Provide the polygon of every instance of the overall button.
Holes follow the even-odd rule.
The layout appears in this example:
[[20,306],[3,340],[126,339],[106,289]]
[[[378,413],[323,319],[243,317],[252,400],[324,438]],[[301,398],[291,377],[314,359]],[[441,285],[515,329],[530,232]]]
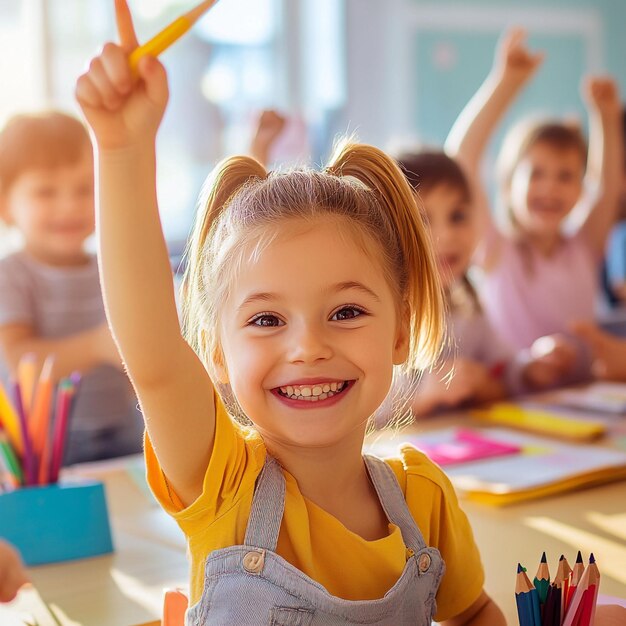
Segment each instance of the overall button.
[[430,554],[424,553],[419,556],[418,562],[418,568],[421,573],[425,573],[430,567],[431,563],[431,559]]
[[242,563],[243,567],[247,572],[256,574],[260,572],[263,568],[264,564],[265,550],[259,551],[252,551],[248,552],[244,555]]

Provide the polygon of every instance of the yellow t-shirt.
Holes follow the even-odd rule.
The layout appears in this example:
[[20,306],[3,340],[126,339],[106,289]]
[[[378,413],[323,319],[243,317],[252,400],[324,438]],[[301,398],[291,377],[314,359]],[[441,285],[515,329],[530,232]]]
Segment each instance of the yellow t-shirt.
[[[145,451],[149,484],[164,509],[173,516],[187,537],[191,566],[190,603],[197,603],[202,593],[205,560],[212,551],[243,543],[256,480],[264,464],[267,451],[259,434],[246,431],[235,425],[218,398],[216,402],[216,426],[214,447],[204,481],[202,494],[186,509],[168,484],[159,465],[149,439],[145,437]],[[286,482],[285,508],[276,552],[314,580],[321,584],[333,595],[350,600],[380,599],[399,578],[406,562],[406,550],[399,528],[390,524],[390,536],[370,542],[350,531],[336,519],[302,495],[293,476],[284,470]],[[388,460],[404,492],[408,506],[427,544],[440,550],[446,565],[446,571],[437,594],[437,622],[462,613],[477,599],[483,587],[484,575],[480,559],[467,518],[460,508],[450,482],[440,469],[413,447],[406,445],[401,450],[401,458]]]

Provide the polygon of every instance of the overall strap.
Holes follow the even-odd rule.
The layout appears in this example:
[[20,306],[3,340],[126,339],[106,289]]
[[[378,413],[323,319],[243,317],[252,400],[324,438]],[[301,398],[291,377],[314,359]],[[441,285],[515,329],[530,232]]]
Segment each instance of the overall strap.
[[408,508],[403,492],[391,467],[382,460],[370,455],[363,455],[368,472],[383,508],[390,522],[399,527],[406,546],[416,552],[426,547],[424,539]]
[[284,509],[285,493],[285,480],[281,468],[275,458],[267,454],[264,466],[257,480],[244,541],[244,545],[275,552]]

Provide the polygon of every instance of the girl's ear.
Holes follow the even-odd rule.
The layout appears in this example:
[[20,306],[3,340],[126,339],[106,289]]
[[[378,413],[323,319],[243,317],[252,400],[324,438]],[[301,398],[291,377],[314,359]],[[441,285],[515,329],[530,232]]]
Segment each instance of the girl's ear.
[[406,362],[409,356],[410,334],[410,316],[408,306],[404,305],[404,312],[397,326],[393,352],[393,365],[400,365]]

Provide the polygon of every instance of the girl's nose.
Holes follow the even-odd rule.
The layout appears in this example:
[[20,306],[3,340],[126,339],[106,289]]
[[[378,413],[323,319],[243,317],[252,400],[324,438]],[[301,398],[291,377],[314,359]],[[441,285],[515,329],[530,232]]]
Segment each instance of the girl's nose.
[[327,333],[326,334],[321,326],[304,324],[301,326],[293,329],[289,339],[289,361],[293,363],[312,363],[316,361],[329,359],[333,353],[332,346]]

